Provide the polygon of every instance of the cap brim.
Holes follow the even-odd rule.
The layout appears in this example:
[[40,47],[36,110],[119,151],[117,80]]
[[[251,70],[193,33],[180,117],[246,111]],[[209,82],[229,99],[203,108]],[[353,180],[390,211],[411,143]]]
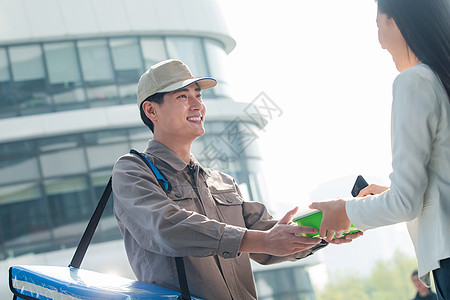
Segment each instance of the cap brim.
[[203,77],[199,78],[194,78],[178,82],[168,86],[167,87],[163,89],[158,91],[158,93],[169,92],[175,91],[183,88],[193,83],[197,83],[200,88],[202,90],[211,88],[217,85],[217,81],[213,78],[207,77]]

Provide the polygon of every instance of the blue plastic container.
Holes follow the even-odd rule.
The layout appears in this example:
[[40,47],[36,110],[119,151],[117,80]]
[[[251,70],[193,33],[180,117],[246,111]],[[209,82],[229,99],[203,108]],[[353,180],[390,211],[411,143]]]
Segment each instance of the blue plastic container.
[[[118,276],[100,273],[81,269],[67,267],[47,266],[12,266],[9,271],[9,279],[10,289],[17,298],[27,300],[31,299],[46,300],[76,300],[80,299],[87,300],[101,299],[120,300],[169,299],[181,299],[180,292],[165,288],[152,284],[136,281]],[[202,299],[193,297],[192,299],[200,300]]]

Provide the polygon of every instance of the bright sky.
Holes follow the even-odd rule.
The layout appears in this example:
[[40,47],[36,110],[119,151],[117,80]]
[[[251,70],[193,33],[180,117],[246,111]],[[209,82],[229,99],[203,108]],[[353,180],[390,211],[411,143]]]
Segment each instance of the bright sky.
[[[229,54],[227,65],[234,96],[237,101],[250,102],[262,91],[282,109],[283,115],[270,121],[264,131],[258,132],[265,163],[265,173],[272,201],[297,203],[301,206],[308,203],[308,194],[321,183],[354,174],[372,175],[387,179],[390,172],[390,113],[392,81],[398,73],[389,53],[380,47],[377,40],[376,5],[372,0],[350,0],[340,1],[328,0],[302,1],[282,0],[274,1],[229,0],[220,2],[230,31],[237,42],[236,48]],[[292,198],[294,189],[296,198]]]
[[[236,48],[229,54],[227,64],[234,97],[237,101],[250,102],[263,91],[283,112],[281,116],[270,120],[264,131],[258,132],[264,160],[264,169],[267,187],[273,208],[280,215],[296,205],[304,210],[310,202],[310,193],[318,189],[320,184],[346,177],[361,174],[377,183],[389,185],[388,177],[391,171],[390,134],[390,123],[392,82],[398,73],[389,53],[381,48],[377,40],[376,5],[373,0],[280,0],[274,1],[258,0],[228,0],[220,2],[228,27],[237,44]],[[401,238],[409,241],[404,226],[400,224]],[[369,248],[372,242],[365,237],[365,241],[358,243]],[[405,251],[411,254],[411,244],[407,242]],[[350,197],[349,193],[329,196]],[[350,185],[343,190],[351,190]]]

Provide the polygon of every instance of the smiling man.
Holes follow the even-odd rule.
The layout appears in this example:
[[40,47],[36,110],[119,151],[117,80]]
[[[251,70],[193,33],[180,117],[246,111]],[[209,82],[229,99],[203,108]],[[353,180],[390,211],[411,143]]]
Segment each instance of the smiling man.
[[[184,277],[177,269],[183,268],[175,257],[183,257],[189,290],[193,295],[207,299],[257,299],[249,258],[263,264],[267,264],[304,258],[327,244],[319,239],[300,236],[300,234],[318,232],[315,228],[288,225],[297,208],[290,211],[278,222],[270,216],[263,204],[256,202],[245,202],[233,178],[218,171],[202,167],[190,152],[193,141],[205,133],[204,125],[206,110],[201,94],[201,90],[215,87],[216,80],[209,78],[194,78],[187,66],[178,60],[166,60],[155,65],[143,74],[138,84],[137,98],[142,120],[155,135],[150,141],[142,159],[137,154],[128,154],[121,157],[114,166],[113,177],[114,212],[124,239],[128,257],[133,270],[139,280],[178,290],[183,284],[179,277]],[[156,167],[156,172],[150,169],[151,163]],[[165,179],[157,179],[159,172]]]

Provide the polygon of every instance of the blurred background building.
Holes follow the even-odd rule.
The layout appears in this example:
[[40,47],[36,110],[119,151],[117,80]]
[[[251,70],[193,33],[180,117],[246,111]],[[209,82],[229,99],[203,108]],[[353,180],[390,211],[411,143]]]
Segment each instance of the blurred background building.
[[[228,33],[218,5],[214,0],[177,1],[173,0],[63,0],[0,0],[0,263],[1,271],[0,298],[8,300],[7,269],[12,264],[34,264],[67,265],[108,179],[116,159],[133,148],[143,151],[152,133],[140,122],[135,93],[139,76],[152,64],[168,58],[178,58],[187,64],[195,76],[212,76],[219,81],[218,87],[202,92],[208,109],[206,126],[207,134],[194,143],[193,152],[205,166],[221,169],[235,177],[248,200],[265,202],[270,208],[265,195],[261,167],[261,159],[254,133],[264,125],[264,119],[249,113],[248,98],[245,103],[231,97],[228,90],[225,61],[227,55],[235,46],[235,41]],[[295,264],[283,264],[269,267],[253,266],[260,299],[315,299],[307,269],[314,259],[308,259]],[[113,272],[119,275],[133,278],[112,211],[112,201],[110,201],[82,267],[102,272]]]

